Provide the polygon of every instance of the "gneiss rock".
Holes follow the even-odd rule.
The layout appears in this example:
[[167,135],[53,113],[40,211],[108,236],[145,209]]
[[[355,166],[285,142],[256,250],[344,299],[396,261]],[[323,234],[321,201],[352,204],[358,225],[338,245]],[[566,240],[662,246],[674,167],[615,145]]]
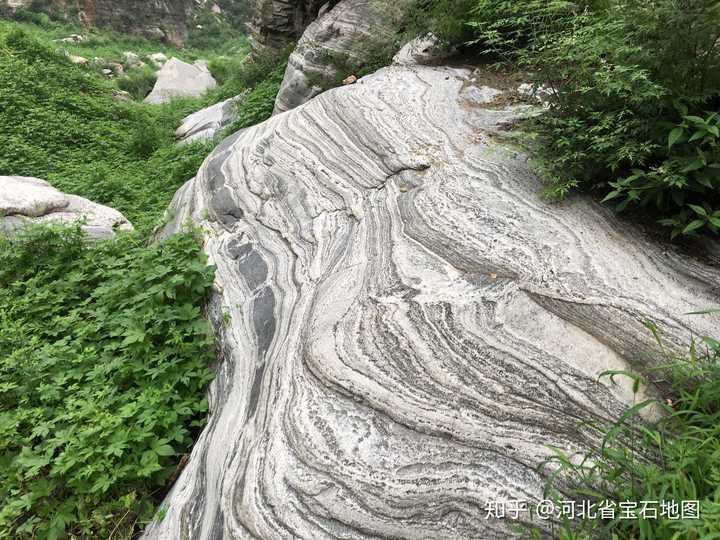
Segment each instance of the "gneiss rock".
[[431,65],[436,64],[447,58],[452,51],[444,47],[439,37],[433,34],[429,34],[419,37],[409,42],[400,49],[393,59],[393,64],[406,66],[417,65]]
[[366,539],[371,538],[508,540],[517,522],[484,517],[486,502],[512,499],[534,501],[542,498],[544,481],[536,469],[555,446],[572,453],[599,444],[598,438],[578,429],[580,421],[614,419],[634,400],[628,383],[615,387],[597,377],[602,370],[634,368],[646,374],[648,364],[666,360],[642,355],[655,346],[641,320],[650,316],[663,331],[668,348],[685,350],[691,336],[717,331],[717,316],[682,316],[701,307],[717,305],[720,271],[697,260],[680,256],[633,231],[589,197],[575,197],[560,205],[547,203],[525,157],[497,143],[498,126],[515,118],[517,109],[502,110],[483,104],[492,93],[474,87],[468,70],[415,66],[386,68],[356,84],[328,91],[298,108],[240,132],[223,142],[175,197],[166,234],[178,230],[189,218],[206,230],[206,249],[217,268],[216,291],[211,307],[222,357],[209,397],[211,414],[186,466],[163,505],[164,514],[147,527],[145,539]]
[[97,204],[79,196],[62,193],[45,181],[36,178],[13,176],[0,176],[0,230],[10,230],[29,223],[58,223],[71,224],[85,219],[83,230],[90,236],[100,238],[112,236],[116,230],[131,230],[132,226],[120,212],[111,208]]
[[165,103],[176,97],[199,97],[218,85],[207,68],[207,64],[199,60],[192,65],[172,57],[157,73],[157,80],[151,93],[143,100],[148,103],[158,104]]
[[237,104],[240,101],[245,98],[246,93],[221,102],[196,112],[186,117],[181,125],[176,131],[176,136],[182,143],[186,143],[211,140],[234,120]]
[[281,113],[306,102],[323,91],[344,84],[349,84],[348,80],[380,51],[390,47],[394,39],[399,19],[408,4],[408,0],[397,0],[391,4],[387,1],[369,0],[343,0],[308,26],[289,59],[283,82],[275,103],[275,113]]

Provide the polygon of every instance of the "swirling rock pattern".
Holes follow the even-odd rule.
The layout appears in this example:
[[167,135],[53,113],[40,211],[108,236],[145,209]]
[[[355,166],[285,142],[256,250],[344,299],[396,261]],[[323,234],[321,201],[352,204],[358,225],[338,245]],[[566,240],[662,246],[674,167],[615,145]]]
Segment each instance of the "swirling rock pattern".
[[274,114],[284,112],[304,103],[325,90],[342,85],[343,79],[353,75],[372,59],[373,55],[383,54],[390,50],[403,14],[409,5],[408,0],[341,0],[336,6],[321,15],[307,27],[290,57],[281,87],[276,100]]
[[219,337],[222,360],[210,392],[211,416],[182,474],[164,504],[165,514],[145,530],[147,539],[508,539],[513,522],[486,518],[486,501],[541,498],[543,479],[535,469],[554,445],[572,453],[598,441],[576,429],[582,419],[611,420],[633,399],[629,388],[598,383],[597,374],[606,369],[641,368],[652,360],[641,355],[653,345],[640,320],[651,315],[663,329],[669,346],[684,346],[692,333],[710,333],[718,318],[681,316],[686,312],[718,303],[718,268],[679,255],[628,230],[605,209],[583,197],[552,206],[537,196],[540,186],[523,156],[496,143],[498,128],[518,113],[484,105],[494,92],[481,86],[466,69],[390,67],[227,139],[176,196],[167,235],[191,218],[206,230],[206,248],[218,271],[212,311]]

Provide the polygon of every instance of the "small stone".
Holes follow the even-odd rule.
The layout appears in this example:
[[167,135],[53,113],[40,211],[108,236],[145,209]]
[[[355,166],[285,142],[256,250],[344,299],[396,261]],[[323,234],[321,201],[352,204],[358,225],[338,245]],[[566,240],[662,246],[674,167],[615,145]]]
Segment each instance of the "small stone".
[[85,65],[89,63],[89,59],[80,56],[70,55],[68,57],[71,63],[78,65]]
[[343,85],[350,85],[356,83],[358,79],[357,76],[353,75],[350,75],[350,76],[343,80]]

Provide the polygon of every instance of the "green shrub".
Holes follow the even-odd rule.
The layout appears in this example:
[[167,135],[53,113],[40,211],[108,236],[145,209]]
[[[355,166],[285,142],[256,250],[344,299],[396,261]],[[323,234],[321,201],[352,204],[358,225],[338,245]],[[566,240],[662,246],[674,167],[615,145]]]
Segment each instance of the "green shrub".
[[[575,489],[569,496],[580,500],[603,501],[695,501],[700,501],[699,519],[679,519],[659,514],[657,518],[639,516],[635,519],[582,520],[573,524],[564,524],[562,538],[569,540],[611,539],[624,540],[695,540],[717,538],[720,534],[720,342],[708,337],[692,344],[688,358],[677,358],[669,354],[654,379],[668,382],[674,397],[667,402],[649,400],[641,402],[628,409],[618,422],[606,428],[602,445],[579,463],[560,451],[550,462],[557,468],[552,478],[563,477]],[[637,415],[651,404],[662,409],[668,414],[654,424],[639,420]],[[609,376],[632,376],[637,391],[641,379],[635,374],[611,372]],[[649,328],[658,336],[656,328],[650,323]],[[663,344],[657,337],[661,350]]]
[[473,35],[468,24],[468,17],[478,0],[414,0],[411,4],[405,21],[401,26],[401,34],[406,40],[432,32],[441,38],[447,46],[462,46],[472,39]]
[[672,227],[674,235],[702,230],[720,231],[720,159],[715,112],[720,102],[720,4],[712,0],[661,0],[651,3],[640,0],[616,0],[583,4],[560,1],[495,2],[480,0],[471,20],[478,41],[491,51],[535,73],[537,83],[551,87],[550,107],[528,125],[538,138],[534,150],[540,170],[549,182],[549,195],[563,197],[575,186],[598,188],[621,209],[638,208],[657,216],[662,224]]
[[152,516],[158,496],[174,474],[182,455],[188,452],[208,410],[202,393],[212,376],[213,341],[209,326],[202,318],[201,305],[213,281],[213,269],[207,266],[197,237],[178,234],[162,244],[145,247],[132,234],[93,244],[84,243],[80,229],[31,228],[12,238],[0,237],[0,535],[4,538],[127,538]]
[[130,70],[123,76],[117,79],[117,84],[120,89],[126,91],[136,100],[141,101],[151,92],[156,82],[157,78],[155,70],[149,66],[142,68],[135,68]]
[[271,117],[274,109],[275,100],[279,91],[283,78],[286,67],[286,62],[276,64],[270,72],[265,74],[265,78],[255,85],[244,99],[237,104],[236,117],[232,124],[226,129],[226,133],[232,133],[244,128],[260,123]]

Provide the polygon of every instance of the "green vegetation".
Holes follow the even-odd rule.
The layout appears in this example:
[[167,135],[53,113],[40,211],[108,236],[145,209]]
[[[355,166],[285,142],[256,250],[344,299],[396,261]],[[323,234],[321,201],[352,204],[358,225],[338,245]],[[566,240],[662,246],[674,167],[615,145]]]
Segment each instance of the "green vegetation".
[[[604,501],[700,501],[699,519],[679,519],[659,514],[657,519],[640,516],[634,519],[594,520],[586,519],[572,525],[565,523],[561,536],[566,540],[616,539],[621,540],[700,540],[720,537],[720,341],[707,337],[693,344],[687,358],[678,358],[667,352],[663,365],[656,370],[657,379],[666,381],[673,397],[667,402],[648,400],[637,403],[624,414],[617,423],[605,429],[605,436],[601,447],[578,463],[558,450],[551,462],[557,468],[550,478],[564,477],[564,482],[569,481],[576,491],[569,495],[580,500]],[[652,405],[664,410],[666,416],[653,424],[639,420],[638,414]],[[636,392],[640,385],[640,377],[635,374],[610,372],[607,376],[632,376]],[[663,345],[655,326],[648,323],[663,350]]]
[[8,29],[0,35],[0,123],[3,127],[3,144],[0,150],[0,174],[34,176],[48,180],[57,188],[118,209],[128,217],[141,232],[146,232],[155,225],[175,190],[193,176],[211,147],[201,145],[174,147],[174,130],[182,117],[200,107],[196,100],[177,101],[165,107],[113,101],[111,83],[84,68],[72,65],[61,55],[22,31]]
[[643,0],[611,0],[578,2],[529,0],[521,2],[478,0],[468,22],[475,31],[475,41],[487,53],[533,73],[535,83],[551,89],[550,106],[526,126],[537,137],[533,149],[538,167],[549,183],[549,195],[562,198],[574,187],[595,188],[620,209],[638,209],[647,214],[657,216],[661,224],[672,228],[673,235],[720,230],[720,122],[716,112],[720,101],[720,4],[713,0],[661,0],[650,3]]
[[11,237],[0,236],[0,532],[2,538],[131,538],[148,522],[204,421],[207,409],[203,393],[212,375],[209,368],[214,359],[213,338],[200,310],[213,279],[213,269],[208,267],[197,238],[191,234],[176,235],[160,245],[147,245],[149,236],[177,188],[195,174],[212,145],[175,146],[173,133],[181,118],[203,105],[203,100],[181,100],[161,107],[112,100],[113,83],[92,70],[72,64],[49,43],[9,23],[0,23],[0,124],[3,128],[3,144],[0,148],[0,175],[27,175],[47,179],[58,188],[119,209],[133,222],[138,232],[88,245],[78,228],[33,228]]
[[202,318],[200,307],[212,283],[214,270],[206,265],[198,240],[191,235],[176,235],[160,245],[145,247],[132,235],[88,245],[79,229],[32,228],[11,239],[0,236],[0,538],[127,538],[152,517],[156,502],[204,423],[208,403],[201,396],[212,375],[209,366],[215,355],[209,324]]

